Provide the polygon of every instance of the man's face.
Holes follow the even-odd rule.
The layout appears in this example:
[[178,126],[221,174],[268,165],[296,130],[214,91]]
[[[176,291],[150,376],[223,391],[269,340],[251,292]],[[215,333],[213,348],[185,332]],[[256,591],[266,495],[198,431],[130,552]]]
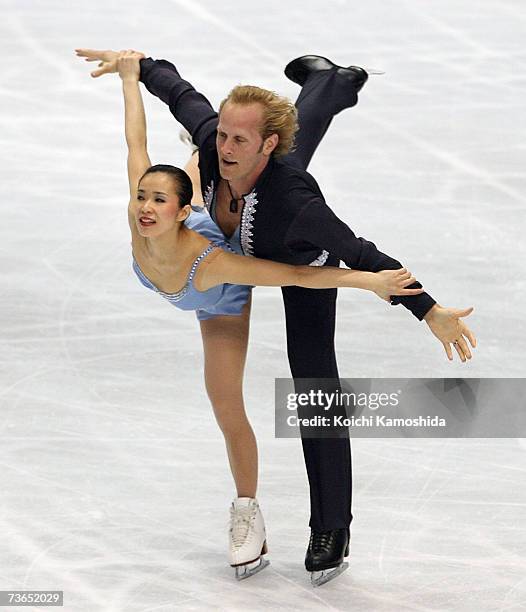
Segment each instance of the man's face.
[[263,110],[260,104],[241,105],[228,102],[223,107],[220,114],[216,142],[220,173],[223,178],[230,181],[251,178],[263,170],[267,163],[273,147],[268,138],[264,143],[259,131],[263,120]]

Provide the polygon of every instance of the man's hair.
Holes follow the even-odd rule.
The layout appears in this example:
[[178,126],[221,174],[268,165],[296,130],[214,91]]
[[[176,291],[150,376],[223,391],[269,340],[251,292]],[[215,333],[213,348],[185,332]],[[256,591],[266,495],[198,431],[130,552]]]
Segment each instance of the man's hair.
[[298,130],[297,111],[293,103],[288,99],[272,91],[249,85],[238,85],[232,89],[228,96],[221,102],[219,112],[223,109],[224,105],[228,102],[233,104],[246,105],[257,103],[261,105],[263,110],[263,121],[260,131],[263,141],[274,133],[279,136],[279,142],[271,154],[277,157],[289,153],[293,148],[295,134]]

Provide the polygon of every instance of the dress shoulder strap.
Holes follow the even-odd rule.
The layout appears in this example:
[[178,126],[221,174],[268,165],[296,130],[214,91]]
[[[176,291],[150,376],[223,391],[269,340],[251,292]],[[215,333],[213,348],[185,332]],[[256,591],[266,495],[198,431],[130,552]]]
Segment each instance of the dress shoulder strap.
[[189,284],[192,280],[199,265],[203,260],[205,258],[216,248],[220,248],[216,243],[210,243],[208,247],[195,259],[190,270],[187,281]]

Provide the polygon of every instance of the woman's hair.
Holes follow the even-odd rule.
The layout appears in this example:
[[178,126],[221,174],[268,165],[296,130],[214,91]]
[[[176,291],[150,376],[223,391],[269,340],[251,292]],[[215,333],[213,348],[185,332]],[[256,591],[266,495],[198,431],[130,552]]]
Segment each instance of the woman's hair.
[[274,133],[279,135],[279,141],[272,154],[277,157],[287,154],[292,150],[295,134],[298,130],[297,109],[290,100],[272,91],[249,85],[238,85],[232,89],[228,96],[221,103],[219,113],[227,102],[234,104],[246,105],[257,103],[261,105],[263,110],[263,121],[260,131],[263,141]]
[[170,175],[172,177],[175,190],[179,200],[180,208],[190,204],[193,196],[193,191],[191,179],[185,171],[175,166],[164,164],[157,164],[148,168],[139,180],[139,184],[146,175],[154,173],[162,173]]

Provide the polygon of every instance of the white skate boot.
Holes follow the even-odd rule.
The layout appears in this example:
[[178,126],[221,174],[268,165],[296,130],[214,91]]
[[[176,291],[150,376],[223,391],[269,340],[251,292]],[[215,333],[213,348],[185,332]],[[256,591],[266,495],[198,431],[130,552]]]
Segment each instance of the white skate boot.
[[269,565],[269,561],[261,556],[267,553],[266,536],[264,521],[256,498],[238,497],[233,500],[230,510],[229,543],[229,563],[235,570],[236,579],[241,580],[249,577],[260,571]]
[[198,151],[198,148],[193,141],[191,135],[185,128],[181,128],[179,134],[179,138],[181,142],[182,142],[191,149],[192,155],[197,151]]

